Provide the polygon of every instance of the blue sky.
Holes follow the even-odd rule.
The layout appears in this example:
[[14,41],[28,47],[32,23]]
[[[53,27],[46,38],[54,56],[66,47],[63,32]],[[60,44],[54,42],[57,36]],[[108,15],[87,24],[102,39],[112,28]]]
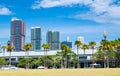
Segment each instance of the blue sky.
[[51,30],[60,31],[61,35],[61,41],[65,41],[67,36],[71,37],[70,38],[70,41],[74,42],[77,38],[79,36],[83,36],[85,40],[85,43],[89,43],[87,42],[92,41],[100,42],[101,39],[103,39],[103,32],[106,31],[108,36],[107,38],[108,40],[112,40],[120,37],[120,1],[118,0],[0,0],[0,42],[1,44],[5,44],[10,38],[10,25],[11,19],[12,17],[16,17],[22,19],[25,23],[27,28],[26,37],[26,42],[30,42],[30,28],[33,26],[40,26],[42,29],[42,36],[43,44],[45,41],[46,31],[49,30]]

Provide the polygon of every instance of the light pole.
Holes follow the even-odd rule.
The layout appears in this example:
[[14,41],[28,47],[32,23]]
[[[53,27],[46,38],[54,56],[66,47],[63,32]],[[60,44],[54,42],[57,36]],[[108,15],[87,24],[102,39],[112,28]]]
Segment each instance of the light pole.
[[[108,62],[108,57],[106,57],[106,53],[107,54],[104,50],[104,68],[106,68],[106,58],[107,60]],[[107,34],[105,30],[103,35],[104,37],[105,43],[106,45],[106,42]]]
[[11,68],[11,53],[14,48],[13,43],[10,41],[8,41],[7,44],[7,50],[9,53],[9,68]]
[[[9,52],[9,69],[11,66],[11,52]],[[11,42],[9,40],[7,43],[7,47],[10,47],[11,46]],[[7,49],[7,51],[11,51],[11,49]]]
[[106,40],[107,36],[107,34],[105,30],[103,36],[104,36],[104,40]]

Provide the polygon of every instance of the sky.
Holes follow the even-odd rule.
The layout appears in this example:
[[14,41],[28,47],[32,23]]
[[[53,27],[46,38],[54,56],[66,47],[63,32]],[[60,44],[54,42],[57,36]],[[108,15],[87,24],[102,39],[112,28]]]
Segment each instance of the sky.
[[66,37],[69,36],[71,41],[73,42],[78,39],[76,38],[80,36],[84,37],[85,44],[91,41],[93,41],[100,42],[103,38],[103,32],[106,31],[107,33],[107,38],[108,40],[112,40],[116,39],[120,37],[120,0],[0,0],[0,44],[2,45],[6,43],[10,38],[10,28],[11,18],[16,17],[23,20],[25,22],[26,26],[26,42],[30,42],[30,31],[31,27],[37,26],[41,27],[42,31],[42,43],[45,43],[46,41],[46,34],[47,30],[52,30],[61,32],[60,33],[60,37],[61,37],[60,41],[66,41]]

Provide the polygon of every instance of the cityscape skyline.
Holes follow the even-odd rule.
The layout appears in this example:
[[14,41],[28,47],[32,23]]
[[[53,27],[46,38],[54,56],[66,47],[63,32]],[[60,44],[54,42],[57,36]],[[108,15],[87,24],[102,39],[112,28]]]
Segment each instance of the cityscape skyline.
[[[31,0],[27,1],[21,0],[16,1],[14,0],[13,1],[9,0],[1,0],[0,3],[0,33],[1,31],[0,38],[0,44],[3,45],[4,43],[4,46],[9,39],[10,41],[10,21],[12,17],[22,18],[25,23],[27,28],[25,29],[27,30],[26,37],[26,42],[30,42],[30,31],[31,27],[37,26],[41,27],[43,34],[42,32],[42,36],[43,42],[41,43],[46,43],[46,33],[48,29],[52,30],[59,31],[61,35],[61,42],[66,40],[67,35],[68,36],[70,37],[70,41],[73,42],[80,36],[84,37],[84,42],[87,43],[90,41],[93,41],[100,42],[102,38],[103,40],[103,35],[104,31],[106,31],[108,36],[107,37],[108,40],[113,40],[119,38],[120,36],[119,25],[120,27],[119,17],[120,19],[119,12],[120,7],[119,5],[119,1],[115,0],[110,0],[106,1],[102,0],[93,0],[95,1],[89,0],[90,1],[83,0],[85,1],[79,0],[63,0],[65,1],[59,0],[38,0],[38,2],[37,4],[37,0]],[[100,6],[104,6],[104,8],[102,7]],[[97,8],[100,7],[102,8]],[[22,7],[21,5],[22,3]]]

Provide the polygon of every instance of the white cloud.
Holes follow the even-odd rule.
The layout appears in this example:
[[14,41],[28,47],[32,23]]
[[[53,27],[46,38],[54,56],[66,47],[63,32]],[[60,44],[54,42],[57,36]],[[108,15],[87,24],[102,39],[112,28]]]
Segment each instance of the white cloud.
[[[74,18],[78,18],[88,20],[90,20],[101,23],[109,23],[120,24],[120,10],[119,12],[120,8],[120,1],[116,0],[37,0],[32,6],[33,9],[45,8],[49,8],[63,6],[67,6],[67,7],[75,5],[84,5],[89,7],[90,9],[87,13],[79,14],[75,15]],[[113,3],[115,2],[118,4]]]
[[35,2],[32,6],[33,9],[46,8],[48,8],[60,6],[70,6],[78,4],[85,4],[86,5],[91,3],[93,1],[91,0],[39,0],[35,1]]
[[0,6],[0,15],[9,15],[13,13],[8,9],[8,8],[1,5]]
[[115,24],[120,25],[120,10],[119,12],[120,8],[120,5],[114,4],[114,1],[116,0],[95,0],[90,4],[89,5],[90,9],[91,10],[86,13],[82,14],[78,14],[73,17],[83,19],[87,20],[85,19],[90,20],[101,23],[111,23]]

